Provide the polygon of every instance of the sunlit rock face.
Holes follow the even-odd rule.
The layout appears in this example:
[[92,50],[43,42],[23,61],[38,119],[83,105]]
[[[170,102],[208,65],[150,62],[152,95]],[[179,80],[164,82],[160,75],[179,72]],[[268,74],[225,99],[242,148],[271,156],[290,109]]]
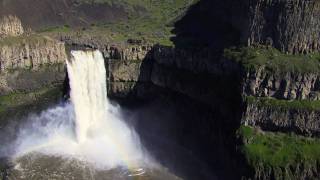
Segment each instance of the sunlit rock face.
[[1,71],[4,71],[8,69],[25,68],[36,70],[41,66],[45,64],[64,63],[67,57],[66,55],[64,43],[55,40],[50,38],[39,36],[33,36],[29,37],[26,37],[0,46],[0,53]]
[[276,0],[267,1],[263,0],[250,0],[249,3],[250,10],[249,11],[249,32],[248,43],[264,43],[272,45],[285,52],[294,53],[306,53],[319,50],[319,34],[320,28],[319,24],[320,8],[320,3],[316,0],[292,0],[288,1]]
[[0,20],[0,39],[1,37],[14,36],[18,36],[23,34],[24,32],[24,28],[23,30],[22,24],[19,18],[15,17],[17,16],[7,15],[9,16],[3,16]]
[[0,45],[0,70],[1,74],[0,79],[0,94],[7,94],[14,91],[28,91],[41,88],[41,87],[63,82],[65,78],[64,62],[67,58],[64,43],[48,38],[39,36],[32,36],[28,37],[24,37],[6,44]]

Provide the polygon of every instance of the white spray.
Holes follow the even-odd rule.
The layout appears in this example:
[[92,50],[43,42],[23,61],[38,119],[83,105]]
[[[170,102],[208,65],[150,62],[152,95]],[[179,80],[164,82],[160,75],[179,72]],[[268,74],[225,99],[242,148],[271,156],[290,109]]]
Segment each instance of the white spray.
[[107,98],[106,81],[106,73],[103,56],[100,51],[71,51],[72,59],[67,61],[67,65],[70,82],[71,92],[71,104],[69,103],[55,107],[44,112],[39,116],[31,117],[33,122],[21,130],[18,140],[15,157],[17,158],[33,152],[43,153],[41,154],[76,158],[94,164],[98,167],[103,168],[114,168],[118,166],[123,166],[131,168],[136,168],[142,163],[146,163],[147,159],[145,153],[142,151],[139,139],[134,131],[127,126],[121,119],[118,108],[110,104]]

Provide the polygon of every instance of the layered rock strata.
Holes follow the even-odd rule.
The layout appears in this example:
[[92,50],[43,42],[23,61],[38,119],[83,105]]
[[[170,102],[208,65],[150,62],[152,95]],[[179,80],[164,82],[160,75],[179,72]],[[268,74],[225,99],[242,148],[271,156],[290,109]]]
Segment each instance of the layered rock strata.
[[309,109],[306,107],[302,107],[298,108],[273,105],[263,104],[259,99],[253,100],[255,101],[248,102],[244,116],[242,124],[247,125],[254,127],[259,127],[264,130],[274,131],[293,132],[304,135],[311,136],[316,136],[320,135],[320,120],[319,122],[320,114],[320,110],[316,109]]
[[7,38],[0,42],[0,94],[6,94],[15,91],[26,91],[39,88],[52,83],[64,82],[65,76],[64,63],[67,58],[64,43],[52,39],[47,37],[35,36],[27,36],[29,37],[24,37],[8,39]]
[[263,66],[256,69],[249,71],[245,71],[243,79],[244,79],[243,88],[243,94],[248,96],[267,97],[272,97],[280,99],[295,100],[320,100],[320,74],[315,72],[300,73],[298,72],[287,72],[283,73],[277,72],[270,72]]

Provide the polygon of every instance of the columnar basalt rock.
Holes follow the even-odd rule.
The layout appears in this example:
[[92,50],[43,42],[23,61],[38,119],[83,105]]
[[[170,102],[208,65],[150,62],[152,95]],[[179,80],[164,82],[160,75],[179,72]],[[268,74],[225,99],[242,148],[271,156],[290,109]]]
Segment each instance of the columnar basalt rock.
[[25,37],[27,38],[22,38],[18,40],[20,42],[4,44],[0,46],[0,66],[2,71],[10,70],[20,68],[27,68],[33,70],[37,70],[41,65],[50,64],[64,63],[67,58],[64,43],[57,41],[47,37]]
[[256,44],[267,44],[275,47],[284,52],[293,53],[307,53],[317,51],[320,49],[319,43],[320,41],[320,4],[318,0],[248,0],[249,10],[248,19],[249,21],[248,26],[248,41],[249,45]]
[[122,60],[139,60],[141,61],[145,59],[147,55],[149,55],[151,50],[152,50],[153,45],[149,44],[133,45],[125,43],[112,43],[108,38],[104,36],[99,36],[93,37],[86,35],[80,34],[78,35],[60,35],[56,37],[55,38],[60,40],[72,48],[80,48],[99,49],[103,54],[105,58],[105,59]]
[[[134,45],[122,46],[113,46],[107,45],[105,49],[104,54],[108,63],[108,79],[109,81],[108,92],[110,96],[125,96],[131,92],[138,86],[144,86],[150,82],[151,65],[152,51],[152,47],[149,45],[144,45],[138,46]],[[144,89],[139,88],[140,91]]]
[[265,105],[261,105],[256,102],[252,102],[247,105],[246,111],[242,120],[242,124],[262,128],[263,130],[274,131],[294,132],[300,134],[305,135],[320,136],[320,120],[319,122],[320,114],[319,110],[302,109],[288,108],[271,106]]
[[15,16],[9,15],[8,16],[4,16],[1,18],[0,19],[0,38],[6,37],[9,36],[18,36],[23,34],[24,32],[24,30],[21,22],[19,18]]
[[307,73],[288,72],[284,73],[276,72],[272,72],[268,71],[265,67],[260,67],[250,71],[244,71],[243,84],[243,95],[261,97],[272,97],[280,99],[295,100],[306,100],[304,99],[313,100],[320,100],[320,74],[311,72]]
[[[292,54],[316,52],[320,49],[319,43],[320,39],[320,2],[316,0],[236,0],[201,0],[195,7],[190,9],[190,13],[179,21],[176,24],[175,32],[177,32],[177,37],[174,38],[178,44],[184,44],[179,42],[185,39],[193,39],[194,43],[198,43],[216,47],[214,48],[223,50],[225,47],[236,46],[240,44],[252,46],[259,44],[263,44],[275,47],[283,52]],[[207,24],[219,24],[219,26],[211,26]]]
[[61,83],[64,81],[65,77],[64,63],[67,58],[64,43],[52,39],[47,37],[35,36],[29,36],[27,37],[22,37],[16,38],[7,43],[0,41],[0,95],[7,94],[16,91],[30,91],[57,83]]

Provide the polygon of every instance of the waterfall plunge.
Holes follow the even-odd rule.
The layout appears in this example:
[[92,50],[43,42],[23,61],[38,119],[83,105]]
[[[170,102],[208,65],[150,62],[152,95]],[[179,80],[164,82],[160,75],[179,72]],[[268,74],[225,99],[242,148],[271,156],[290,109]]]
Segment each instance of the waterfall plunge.
[[[90,52],[78,51],[73,51],[71,60],[67,61],[67,65],[70,82],[71,92],[71,100],[73,104],[75,110],[76,124],[76,133],[77,139],[79,143],[83,143],[87,138],[90,128],[94,130],[101,125],[98,124],[104,119],[112,121],[120,121],[112,117],[108,117],[107,108],[109,104],[107,98],[106,91],[107,93],[106,84],[106,72],[104,62],[102,55],[99,51]],[[116,129],[119,127],[113,127],[115,124],[111,124],[108,130],[105,131],[113,131],[112,129]]]
[[76,159],[93,164],[100,168],[108,169],[120,166],[131,168],[136,168],[141,164],[150,163],[145,153],[142,150],[139,139],[134,131],[127,126],[121,119],[119,109],[108,102],[106,92],[106,72],[102,55],[100,51],[72,51],[72,57],[70,61],[67,61],[67,65],[70,82],[71,92],[71,102],[57,106],[46,111],[37,116],[33,116],[29,118],[30,121],[21,129],[15,146],[16,152],[14,157],[18,158],[34,152],[46,155],[50,155]]

